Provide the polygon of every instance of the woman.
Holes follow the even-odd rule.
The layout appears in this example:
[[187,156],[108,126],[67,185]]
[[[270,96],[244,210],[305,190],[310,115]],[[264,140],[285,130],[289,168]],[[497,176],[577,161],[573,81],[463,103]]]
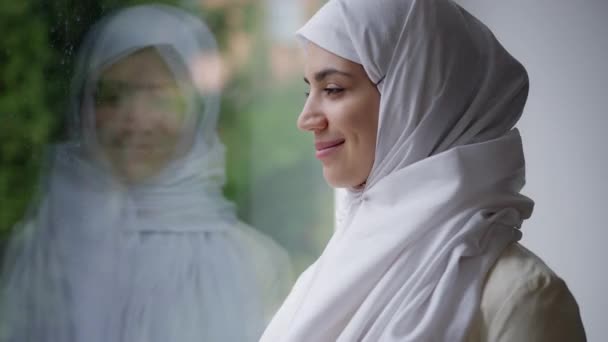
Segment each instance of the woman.
[[298,122],[299,128],[314,135],[316,155],[323,165],[324,177],[331,186],[347,188],[346,206],[339,214],[338,227],[319,259],[302,274],[262,337],[262,341],[518,341],[585,341],[577,305],[565,284],[540,259],[518,244],[521,223],[531,215],[534,202],[519,193],[524,183],[524,163],[520,135],[513,127],[522,113],[529,87],[525,69],[501,46],[486,27],[450,0],[331,0],[297,32],[305,47],[305,80],[311,87]]
[[3,278],[2,341],[21,342],[81,342],[256,341],[288,282],[288,262],[283,251],[269,239],[237,220],[233,205],[221,196],[224,177],[224,149],[215,131],[219,108],[219,94],[211,67],[217,59],[216,42],[201,20],[169,6],[151,5],[128,8],[104,18],[89,33],[81,49],[74,79],[70,116],[72,140],[56,147],[44,195],[32,219],[27,220],[8,254],[8,265]]

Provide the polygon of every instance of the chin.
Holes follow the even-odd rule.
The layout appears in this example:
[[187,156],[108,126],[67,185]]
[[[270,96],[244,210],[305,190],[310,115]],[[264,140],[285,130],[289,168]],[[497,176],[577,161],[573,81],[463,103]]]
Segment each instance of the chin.
[[325,179],[329,186],[336,188],[355,188],[359,186],[365,182],[365,179],[359,181],[353,177],[344,177],[349,173],[345,172],[335,172],[338,170],[332,170],[329,168],[323,168],[323,174]]
[[157,173],[149,167],[145,165],[131,165],[119,169],[118,171],[119,175],[125,182],[130,183],[137,183],[148,179],[153,177]]

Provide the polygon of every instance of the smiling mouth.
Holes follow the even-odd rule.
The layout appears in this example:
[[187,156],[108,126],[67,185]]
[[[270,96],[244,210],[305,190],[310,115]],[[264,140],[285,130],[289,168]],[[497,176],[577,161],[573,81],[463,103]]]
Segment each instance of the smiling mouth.
[[329,156],[338,149],[345,143],[345,139],[338,139],[340,140],[336,140],[327,142],[320,142],[315,144],[315,147],[316,151],[315,156],[319,159],[321,159]]

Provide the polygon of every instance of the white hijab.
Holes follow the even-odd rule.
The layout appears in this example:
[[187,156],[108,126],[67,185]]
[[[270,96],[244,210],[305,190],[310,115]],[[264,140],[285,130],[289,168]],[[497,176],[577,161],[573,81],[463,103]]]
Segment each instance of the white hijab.
[[[225,180],[224,147],[217,136],[216,128],[219,112],[220,90],[206,88],[200,84],[196,84],[196,74],[202,72],[214,73],[214,70],[198,70],[199,62],[214,58],[217,54],[217,46],[213,35],[201,21],[185,12],[172,7],[160,5],[146,5],[123,10],[107,17],[94,26],[82,45],[76,67],[68,118],[71,142],[58,148],[54,162],[57,171],[51,175],[50,186],[57,186],[62,194],[78,203],[91,204],[80,197],[88,194],[75,194],[66,192],[60,174],[68,174],[68,178],[85,177],[79,182],[89,185],[97,184],[115,194],[120,193],[120,198],[114,198],[113,202],[120,205],[125,215],[145,213],[147,224],[135,224],[131,228],[138,230],[217,230],[219,226],[200,224],[220,219],[234,219],[233,206],[224,199],[221,190]],[[175,153],[175,158],[155,177],[126,187],[123,191],[116,191],[121,187],[110,171],[98,145],[94,124],[93,91],[103,70],[119,60],[139,50],[150,47],[155,48],[169,67],[184,92],[188,92],[186,84],[195,86],[197,94],[188,99],[187,118],[183,126],[182,138]],[[109,213],[99,212],[100,217],[107,218]],[[184,219],[190,219],[190,224],[184,224]],[[166,215],[174,217],[165,222]],[[159,215],[163,217],[152,217],[146,214]],[[176,218],[181,224],[173,224]]]
[[302,274],[285,302],[263,335],[262,341],[371,341],[463,341],[479,304],[484,277],[506,246],[520,238],[520,223],[531,215],[534,202],[519,193],[524,184],[525,168],[520,136],[513,127],[521,115],[527,97],[528,81],[525,69],[499,44],[488,28],[450,0],[331,0],[298,31],[298,36],[342,57],[362,65],[371,81],[377,84],[381,95],[379,126],[374,166],[363,190],[350,189],[337,229],[319,259]]

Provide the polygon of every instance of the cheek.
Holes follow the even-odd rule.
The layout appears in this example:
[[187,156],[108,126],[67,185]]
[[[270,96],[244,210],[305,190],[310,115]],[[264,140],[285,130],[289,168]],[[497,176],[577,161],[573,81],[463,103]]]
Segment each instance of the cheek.
[[365,96],[359,106],[360,110],[360,121],[362,125],[361,129],[365,132],[365,136],[370,137],[373,141],[372,143],[375,150],[376,138],[379,118],[380,96],[375,88],[372,88],[367,91]]
[[368,97],[358,97],[361,99],[352,105],[348,122],[348,126],[352,135],[351,139],[353,140],[352,148],[350,155],[353,171],[356,176],[356,180],[359,184],[367,178],[372,168],[375,158],[378,120],[379,102],[372,96]]
[[95,119],[94,121],[96,133],[101,141],[103,143],[109,136],[113,136],[118,129],[119,131],[120,121],[118,119],[118,115],[117,111],[110,109],[100,109],[95,111]]
[[171,114],[165,118],[165,125],[167,129],[167,131],[171,134],[175,134],[180,133],[182,129],[184,124],[185,118],[183,114]]
[[116,113],[114,110],[106,109],[97,109],[95,112],[95,123],[96,127],[102,127],[107,125],[111,123],[116,117]]
[[364,144],[367,148],[365,149],[374,149],[375,147],[378,123],[378,108],[375,102],[365,101],[357,101],[350,104],[343,109],[341,117],[341,125],[344,129],[346,131],[355,138],[358,144]]
[[183,115],[179,114],[172,114],[165,114],[157,118],[155,126],[158,134],[166,137],[168,140],[175,141],[179,140],[184,128],[183,126],[185,120]]

